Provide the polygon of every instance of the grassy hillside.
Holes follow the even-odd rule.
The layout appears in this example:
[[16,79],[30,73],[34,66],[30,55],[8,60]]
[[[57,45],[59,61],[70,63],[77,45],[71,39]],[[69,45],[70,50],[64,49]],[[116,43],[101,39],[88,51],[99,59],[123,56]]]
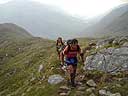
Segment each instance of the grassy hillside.
[[[58,61],[55,46],[55,41],[48,40],[36,37],[32,37],[30,38],[26,38],[24,41],[23,39],[19,41],[18,39],[18,42],[13,39],[9,41],[8,39],[6,40],[7,39],[0,40],[0,47],[1,45],[0,52],[0,76],[0,96],[8,96],[6,95],[15,96],[51,96],[52,93],[54,95],[52,96],[57,96],[58,94],[58,90],[61,84],[55,85],[49,85],[47,82],[48,76],[54,74],[58,74],[65,75],[61,71],[57,69],[59,67],[59,63],[61,62]],[[44,66],[42,73],[40,73],[39,74],[38,69],[41,64]],[[81,41],[80,44],[82,47],[85,44],[84,39],[78,39]],[[12,39],[11,35],[7,37],[11,37]],[[44,80],[41,79],[45,78],[44,79]],[[4,34],[7,35],[9,34]],[[14,35],[12,36],[15,37]]]
[[[47,83],[48,77],[53,74],[60,74],[64,76],[63,72],[57,69],[59,66],[59,62],[57,58],[57,55],[55,51],[55,42],[53,41],[48,40],[40,38],[33,37],[33,38],[25,40],[25,42],[23,41],[11,44],[7,46],[2,46],[0,53],[3,56],[1,60],[3,62],[0,66],[0,96],[52,96],[58,96],[58,91],[60,86],[64,85],[66,84],[65,80],[63,83],[55,85],[51,85]],[[113,82],[109,81],[109,87],[107,82],[103,80],[105,74],[97,71],[84,72],[82,69],[82,64],[81,66],[79,62],[78,71],[79,75],[83,75],[86,76],[83,80],[83,85],[87,88],[89,88],[86,84],[85,82],[90,79],[94,79],[98,85],[96,90],[95,91],[96,96],[98,96],[98,90],[105,86],[108,86],[108,88],[111,88],[112,92],[116,92],[118,91],[125,94],[121,96],[126,96],[127,93],[124,91],[128,89],[127,88],[126,81],[114,81],[117,77],[117,76],[112,76],[108,74],[107,73],[108,78],[107,80],[111,77],[111,79],[113,79]],[[79,39],[79,41],[81,46],[88,45],[87,42],[88,44],[89,39],[83,39]],[[76,93],[77,95],[77,89],[72,89],[70,96],[75,96]],[[39,67],[41,64],[45,67],[41,73],[38,72]],[[121,88],[123,89],[117,88],[113,88],[113,86],[117,83],[121,84]],[[122,75],[120,74],[118,77],[122,78],[126,74]],[[85,92],[85,96],[89,96],[89,94]],[[80,80],[78,75],[77,79],[78,81]]]
[[13,40],[14,41],[19,40],[17,41],[25,39],[30,38],[33,36],[31,35],[27,32],[27,31],[20,27],[14,24],[10,23],[2,23],[4,24],[0,24],[0,39],[3,40]]
[[[40,84],[39,86],[39,82],[43,83],[45,83],[41,81],[42,77],[45,76],[47,77],[48,74],[51,74],[50,68],[55,64],[58,62],[53,60],[55,59],[56,61],[56,56],[54,44],[56,42],[48,40],[46,40],[41,38],[35,37],[30,36],[32,35],[28,35],[24,34],[27,32],[21,33],[23,32],[19,33],[17,32],[19,31],[11,32],[6,29],[6,32],[2,31],[1,30],[0,34],[2,38],[0,40],[0,96],[6,96],[9,94],[12,96],[20,96],[25,93],[27,89],[32,88],[27,96],[36,96],[41,96],[39,95],[35,95],[33,94],[37,94],[37,90],[40,90],[41,86],[43,89],[44,87],[42,86],[46,84]],[[40,64],[43,64],[44,68],[44,74],[42,74],[38,73],[38,68]],[[32,80],[30,80],[34,78],[36,79]],[[1,25],[0,27],[3,28]],[[46,90],[43,91],[47,91],[47,88]],[[30,37],[32,38],[27,38]],[[51,63],[52,60],[52,65]],[[40,94],[43,92],[39,93]]]
[[[1,68],[0,73],[0,81],[2,81],[0,85],[0,88],[1,96],[5,96],[8,94],[12,94],[12,96],[21,96],[28,88],[33,87],[31,91],[27,96],[32,96],[31,94],[34,96],[36,96],[33,94],[37,94],[36,92],[37,92],[38,88],[41,89],[39,88],[45,84],[39,84],[41,86],[37,86],[43,76],[46,76],[46,78],[48,74],[51,74],[51,72],[45,72],[48,70],[45,70],[50,68],[57,62],[51,62],[54,64],[52,65],[50,61],[54,61],[50,59],[52,59],[56,58],[54,51],[53,44],[54,44],[53,41],[45,40],[38,38],[34,38],[32,39],[27,40],[29,41],[21,42],[19,45],[17,44],[16,43],[13,45],[9,45],[9,47],[6,47],[6,54],[5,52],[1,50],[0,53],[1,54],[3,54],[3,57],[1,58],[5,59],[5,62],[2,62],[5,64],[1,64],[0,67]],[[38,68],[40,64],[43,64],[45,69],[43,73],[48,73],[46,74],[39,74],[38,72]],[[19,50],[14,50],[18,48],[17,47],[22,48]],[[35,78],[35,80],[31,82],[31,78],[32,79]],[[35,90],[34,86],[35,87],[37,87],[37,88],[37,90]],[[4,56],[7,54],[8,54],[8,56]],[[16,44],[16,47],[15,45]]]
[[[64,77],[65,76],[63,72],[57,68],[59,68],[59,63],[60,63],[57,58],[57,55],[55,47],[55,41],[44,39],[38,37],[34,37],[22,39],[23,38],[17,38],[18,33],[17,34],[17,35],[12,35],[13,33],[7,37],[14,39],[9,39],[3,38],[5,39],[0,39],[0,96],[58,96],[58,91],[61,85],[66,85],[66,80],[62,83],[55,85],[49,85],[47,81],[49,76],[55,74],[60,74]],[[106,86],[114,92],[119,92],[123,95],[121,96],[126,96],[127,92],[127,83],[124,79],[124,81],[116,81],[116,79],[126,77],[126,75],[121,73],[119,75],[115,76],[111,76],[111,75],[96,71],[83,71],[82,68],[83,65],[79,61],[78,71],[76,80],[79,81],[81,80],[82,84],[86,87],[86,89],[90,87],[86,85],[86,81],[90,79],[94,79],[95,80],[97,84],[97,89],[93,92],[98,96],[98,90]],[[87,46],[89,42],[94,39],[81,38],[77,39],[79,40],[80,46],[85,47]],[[83,96],[81,95],[76,95],[77,93],[77,88],[71,90],[70,96]],[[43,65],[43,69],[40,73],[38,70],[40,65]],[[115,84],[119,84],[122,86],[118,88],[114,88]],[[84,96],[89,96],[85,89],[84,92]],[[80,79],[80,76],[86,76],[82,79]],[[7,32],[7,34],[4,34],[0,37],[3,37],[8,34]],[[24,34],[20,33],[20,37]],[[107,75],[107,79],[103,79],[106,77]],[[15,40],[14,38],[18,39]],[[112,80],[113,82],[110,81]]]

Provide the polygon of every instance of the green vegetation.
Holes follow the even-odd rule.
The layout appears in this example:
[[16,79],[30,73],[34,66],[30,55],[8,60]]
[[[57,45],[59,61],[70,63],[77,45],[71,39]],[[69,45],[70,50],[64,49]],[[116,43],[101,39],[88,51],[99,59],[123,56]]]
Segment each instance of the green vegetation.
[[[58,94],[59,87],[63,85],[67,85],[65,81],[62,83],[55,85],[51,85],[47,83],[48,77],[51,75],[56,74],[60,74],[64,77],[64,73],[61,70],[57,69],[59,66],[59,62],[55,48],[55,41],[30,36],[28,39],[28,37],[24,37],[24,39],[19,37],[16,39],[13,38],[17,37],[18,33],[8,35],[2,33],[0,33],[1,38],[2,37],[6,36],[6,38],[4,38],[0,39],[0,96],[57,96]],[[120,81],[117,79],[127,77],[127,73],[120,73],[116,75],[112,76],[112,75],[97,71],[85,71],[82,69],[83,65],[79,61],[78,71],[78,75],[76,79],[77,80],[79,80],[79,75],[85,75],[85,77],[82,81],[83,85],[85,85],[86,89],[90,87],[86,85],[87,80],[92,79],[96,82],[98,86],[94,93],[98,96],[98,89],[100,89],[106,86],[114,92],[119,92],[123,95],[121,96],[126,96],[128,93],[127,94],[128,87],[127,83],[128,84],[126,80],[122,80]],[[87,46],[91,39],[81,38],[82,39],[78,39],[80,44],[83,48]],[[70,95],[70,96],[74,96],[75,93],[76,95],[76,89],[72,89]],[[43,64],[43,68],[42,72],[38,72],[39,66]],[[114,84],[121,84],[121,88],[114,87],[112,87],[116,85]],[[85,92],[85,96],[88,96],[89,94]]]

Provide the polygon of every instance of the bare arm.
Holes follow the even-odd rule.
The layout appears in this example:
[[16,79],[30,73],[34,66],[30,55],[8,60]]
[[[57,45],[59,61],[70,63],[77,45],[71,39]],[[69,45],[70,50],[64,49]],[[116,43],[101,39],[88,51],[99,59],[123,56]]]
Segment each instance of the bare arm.
[[63,53],[65,56],[68,52],[68,47],[67,45],[63,51]]

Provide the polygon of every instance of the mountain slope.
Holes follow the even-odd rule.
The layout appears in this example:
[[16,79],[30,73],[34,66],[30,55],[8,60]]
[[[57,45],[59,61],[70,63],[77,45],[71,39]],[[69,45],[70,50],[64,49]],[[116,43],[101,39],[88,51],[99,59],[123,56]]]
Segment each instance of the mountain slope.
[[[22,96],[27,89],[31,88],[30,92],[25,96],[32,96],[32,94],[35,95],[40,96],[38,95],[42,93],[48,94],[48,93],[44,91],[47,91],[47,89],[38,94],[37,91],[38,89],[38,91],[41,90],[37,88],[42,87],[42,89],[43,89],[42,85],[39,86],[38,84],[43,76],[47,76],[51,72],[49,68],[55,64],[54,60],[56,57],[56,53],[55,55],[53,44],[56,42],[49,40],[44,39],[37,37],[33,37],[25,31],[23,33],[23,30],[17,31],[17,26],[12,24],[2,24],[0,27],[2,29],[3,28],[4,29],[3,31],[1,30],[0,33],[1,36],[0,41],[0,96],[6,96],[10,94],[10,95],[14,96]],[[42,63],[45,68],[43,72],[45,74],[39,73],[38,72],[38,68],[40,65]],[[49,88],[48,85],[44,84],[46,82],[42,81],[42,84]],[[52,92],[54,92],[54,88],[51,87]],[[20,37],[18,38],[14,40],[15,36]],[[7,32],[5,33],[5,28]],[[53,61],[51,65],[51,60]],[[4,33],[4,34],[1,35],[1,33]],[[7,30],[8,27],[8,32]],[[9,38],[4,38],[7,37]],[[30,37],[32,38],[27,38]],[[35,78],[34,80],[32,79]],[[36,87],[36,91],[35,89]]]
[[0,37],[1,41],[3,39],[9,40],[10,39],[16,41],[16,40],[27,39],[32,37],[32,35],[31,35],[24,29],[14,24],[8,23],[3,23],[5,24],[0,24]]
[[60,35],[66,38],[77,36],[76,33],[80,32],[81,31],[85,28],[85,23],[81,20],[77,18],[71,16],[63,12],[63,11],[53,7],[47,5],[39,4],[41,3],[36,3],[32,1],[26,0],[13,0],[13,1],[6,4],[0,5],[0,11],[1,15],[0,18],[0,22],[11,22],[21,26],[28,30],[32,35],[37,36],[41,36],[47,38],[54,39]]
[[[52,96],[60,96],[59,93],[66,90],[59,90],[60,87],[64,85],[66,86],[66,82],[67,78],[61,83],[56,85],[52,85],[48,83],[48,80],[49,76],[56,74],[60,74],[64,77],[66,77],[64,73],[60,68],[60,62],[57,58],[57,54],[55,51],[55,41],[45,39],[38,37],[30,37],[32,38],[21,39],[17,42],[18,41],[13,39],[9,39],[9,40],[5,38],[4,39],[0,39],[0,96]],[[79,82],[80,85],[77,86],[77,88],[71,89],[69,93],[70,95],[68,96],[84,96],[90,96],[91,93],[89,93],[85,90],[92,87],[87,86],[86,81],[90,79],[93,79],[96,83],[97,85],[95,89],[94,87],[93,93],[97,96],[99,96],[98,91],[103,88],[107,86],[107,91],[110,90],[110,92],[114,93],[116,92],[120,92],[122,96],[126,96],[127,92],[127,79],[125,79],[127,75],[127,73],[118,73],[119,75],[114,76],[109,74],[105,74],[101,72],[93,71],[84,71],[83,68],[82,64],[79,62],[77,73],[76,81]],[[94,39],[79,38],[79,42],[81,46],[87,46],[87,43]],[[117,86],[114,84],[120,84],[120,87],[116,89],[112,86]],[[9,34],[9,38],[13,38],[15,36]],[[41,70],[40,71],[40,66],[43,66]],[[20,35],[23,33],[19,33],[16,35]],[[4,37],[7,33],[2,35]],[[12,31],[16,32],[18,31],[14,30]],[[92,52],[93,53],[94,49]]]
[[86,29],[85,30],[86,33],[91,33],[92,35],[92,37],[98,36],[96,37],[107,36],[114,36],[127,35],[128,33],[128,4],[124,4],[126,5],[122,5],[114,9],[107,15],[101,20],[96,24]]

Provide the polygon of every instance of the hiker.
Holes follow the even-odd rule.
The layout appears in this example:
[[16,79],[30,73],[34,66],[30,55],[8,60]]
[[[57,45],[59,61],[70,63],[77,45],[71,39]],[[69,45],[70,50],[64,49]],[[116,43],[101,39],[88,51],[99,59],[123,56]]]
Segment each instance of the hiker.
[[60,55],[61,67],[65,64],[64,58],[65,60],[64,56],[63,51],[67,45],[68,47],[71,42],[71,40],[67,40],[64,44],[64,46],[61,52],[60,51]]
[[64,45],[63,41],[61,37],[58,37],[57,41],[56,42],[56,48],[58,55],[60,61],[60,53],[63,49]]
[[76,86],[75,82],[75,78],[77,66],[77,62],[78,62],[77,58],[77,54],[80,54],[81,52],[80,45],[79,47],[77,39],[73,39],[71,40],[70,41],[68,45],[67,43],[67,45],[63,51],[63,55],[64,55],[66,60],[65,61],[67,65],[67,71],[70,76],[70,82],[73,88],[74,87]]

